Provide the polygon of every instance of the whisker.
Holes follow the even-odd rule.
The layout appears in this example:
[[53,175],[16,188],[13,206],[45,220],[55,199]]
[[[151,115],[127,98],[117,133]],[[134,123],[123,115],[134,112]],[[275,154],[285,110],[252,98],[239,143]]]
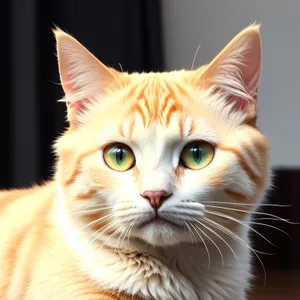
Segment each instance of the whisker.
[[199,44],[194,55],[191,67],[191,70],[193,70],[194,66],[198,53],[201,46],[201,44]]
[[195,240],[195,243],[197,243],[197,242],[196,238],[193,232],[188,223],[189,222],[184,222],[186,226],[187,227],[191,237],[192,241],[193,244]]
[[[218,251],[221,257],[222,262],[222,266],[224,269],[224,258],[222,253],[220,249],[216,244],[209,236],[208,234],[207,234],[200,228],[196,225],[195,225],[202,233],[204,235],[211,241]],[[203,225],[201,222],[195,219],[198,222],[202,225]]]
[[210,214],[224,218],[232,221],[244,226],[245,227],[250,230],[254,232],[270,244],[274,246],[275,247],[279,248],[278,246],[273,243],[260,233],[256,230],[249,226],[243,222],[235,218],[228,215],[222,213],[216,212],[205,210],[205,213]]
[[247,247],[256,257],[260,263],[263,269],[264,275],[264,285],[266,285],[267,278],[266,271],[266,270],[263,263],[261,259],[257,253],[268,254],[256,250],[251,247],[237,235],[227,228],[207,218],[204,218],[205,221],[230,237],[241,244],[242,245]]
[[99,222],[102,220],[104,220],[112,216],[116,215],[116,213],[114,212],[112,213],[107,215],[93,221],[87,224],[80,228],[80,230],[84,229],[85,228],[89,227],[89,226]]
[[138,215],[133,219],[135,220],[130,220],[130,221],[126,222],[129,223],[131,221],[132,222],[132,225],[128,226],[130,227],[129,233],[128,231],[128,235],[127,238],[129,243],[130,236],[132,232],[132,230],[134,226],[135,222],[139,217],[139,215]]
[[259,226],[263,226],[271,228],[281,232],[287,236],[292,240],[294,239],[287,233],[279,228],[278,228],[275,226],[263,223],[257,222],[252,222],[251,220],[251,224],[257,225]]
[[[279,217],[275,215],[269,213],[263,212],[253,211],[255,212],[251,212],[252,215],[260,215],[272,217],[277,219],[286,223],[289,223],[289,222],[286,221],[286,219]],[[226,210],[236,211],[238,212],[247,213],[251,213],[250,212],[245,210],[233,208],[228,207],[216,206],[205,205],[206,207],[215,208]],[[297,224],[299,223],[290,222],[291,225],[292,224]]]
[[120,245],[124,244],[124,242],[126,238],[126,237],[128,234],[131,228],[131,226],[127,226],[129,227],[125,230],[125,233]]
[[111,241],[111,237],[112,238],[116,235],[121,231],[122,227],[119,228],[112,233],[104,242],[101,247],[102,248],[107,244],[110,239]]
[[130,230],[127,237],[129,243],[130,236],[132,232],[132,230],[134,226],[134,225],[133,223],[130,227]]
[[265,255],[272,255],[274,254],[270,253],[263,252],[253,248],[248,244],[241,238],[228,228],[208,218],[204,218],[203,220],[209,221],[213,227],[217,228],[238,242],[245,246],[251,250],[256,252],[257,253]]
[[117,205],[113,202],[109,202],[107,203],[101,203],[89,205],[84,205],[85,210],[86,209],[98,207],[108,206],[112,206]]
[[123,68],[121,64],[122,63],[118,63],[121,71],[124,72]]
[[[193,219],[197,222],[202,226],[211,232],[224,242],[233,254],[236,260],[239,265],[240,268],[240,262],[235,252],[232,247],[228,244],[228,242],[224,239],[217,233],[211,228],[207,226],[198,220],[197,219]],[[205,219],[202,220],[205,221]]]
[[[189,90],[192,85],[192,78],[191,76],[188,82],[188,86],[187,91],[185,96],[184,105],[184,116],[186,119],[187,115],[187,104],[188,100]],[[193,58],[190,70],[193,70],[194,66],[199,50],[201,46],[201,44],[199,44],[197,48],[193,57]],[[194,84],[195,86],[195,83]]]
[[110,222],[96,231],[92,234],[91,234],[89,238],[92,238],[94,235],[99,234],[91,241],[93,242],[98,239],[103,235],[109,230],[113,227],[118,224],[118,221],[113,221],[115,222]]
[[[120,240],[122,236],[125,232],[126,231],[122,231],[118,238],[115,248],[115,252],[117,249],[118,247],[119,249],[119,246]],[[119,227],[118,231],[122,230],[120,228]]]
[[93,205],[91,205],[91,207],[95,206],[99,206],[100,204],[100,206],[105,205],[116,205],[116,204],[113,200],[112,202],[98,203],[97,203]]
[[292,207],[291,203],[290,205],[273,204],[269,204],[265,203],[260,204],[254,203],[256,204],[246,203],[234,202],[230,202],[212,201],[206,201],[202,203],[202,204],[206,206],[206,203],[211,204],[225,204],[241,206],[246,206],[263,207],[284,207],[289,208],[287,207]]
[[[117,242],[115,249],[119,248],[121,246],[123,241],[123,239],[122,241],[123,237],[126,237],[127,232],[129,229],[129,227],[127,227],[120,235]],[[123,227],[126,226],[127,223],[126,222],[123,226]],[[119,245],[120,242],[120,246]]]
[[[126,91],[124,87],[121,83],[121,82],[114,73],[110,71],[111,74],[117,82],[119,86],[119,88],[123,89],[126,93]],[[121,67],[121,64],[120,65]]]
[[[275,221],[280,222],[282,221],[274,218],[260,217],[262,218],[258,217],[253,217],[254,220],[259,221]],[[289,220],[291,219],[284,219],[285,221],[285,223],[287,223],[291,225],[294,225],[292,224],[294,223]],[[293,224],[295,225],[297,225],[297,224]]]
[[83,210],[75,212],[72,213],[72,215],[82,214],[86,214],[94,212],[100,212],[100,211],[112,209],[114,207],[109,206],[111,207],[105,207],[93,209]]
[[208,269],[210,269],[211,263],[211,258],[210,253],[206,244],[203,238],[195,226],[191,223],[190,224],[195,231],[198,235],[203,243],[204,246],[206,250],[208,258]]

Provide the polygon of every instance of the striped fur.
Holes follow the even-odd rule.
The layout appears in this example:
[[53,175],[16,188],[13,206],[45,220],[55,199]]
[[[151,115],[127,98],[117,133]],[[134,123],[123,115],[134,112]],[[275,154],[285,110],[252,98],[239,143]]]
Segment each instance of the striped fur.
[[[66,98],[70,127],[56,142],[54,147],[57,155],[56,172],[53,181],[26,190],[4,191],[0,193],[0,299],[11,300],[26,299],[35,300],[70,299],[87,300],[98,299],[217,300],[221,299],[244,300],[250,279],[250,254],[252,250],[248,236],[251,214],[259,205],[269,182],[267,138],[256,127],[256,93],[261,66],[259,26],[253,25],[238,34],[211,63],[196,70],[186,70],[163,73],[132,74],[120,73],[103,65],[74,38],[57,29],[56,34],[60,75]],[[183,147],[192,140],[203,140],[213,145],[215,150],[213,161],[203,169],[195,171],[183,167],[178,160]],[[108,167],[103,158],[103,150],[112,142],[124,143],[131,148],[135,156],[135,166],[126,172],[116,172]],[[171,194],[156,213],[171,223],[141,225],[156,214],[148,201],[140,195],[147,190],[164,190]]]

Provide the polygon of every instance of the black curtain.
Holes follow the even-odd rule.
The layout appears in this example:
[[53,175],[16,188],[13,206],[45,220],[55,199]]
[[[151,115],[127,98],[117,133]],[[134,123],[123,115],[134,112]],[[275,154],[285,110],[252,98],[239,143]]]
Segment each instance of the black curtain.
[[73,35],[104,63],[119,70],[121,64],[123,71],[161,71],[163,67],[162,54],[160,0],[154,0],[113,0],[107,1],[91,0],[87,1],[79,0],[56,0],[48,1],[26,0],[2,0],[2,28],[7,28],[4,32],[4,36],[2,61],[5,75],[4,89],[5,93],[2,100],[1,119],[1,158],[0,187],[20,187],[47,179],[51,176],[53,163],[52,145],[53,141],[64,129],[67,125],[65,119],[66,108],[64,103],[57,102],[63,95],[59,80],[55,50],[55,40],[51,29],[57,26]]
[[11,148],[11,136],[9,130],[11,127],[10,110],[11,112],[11,76],[9,60],[10,46],[11,41],[10,37],[11,33],[11,26],[9,26],[9,0],[1,1],[1,11],[6,12],[0,19],[0,24],[3,31],[1,35],[2,40],[1,55],[1,69],[2,77],[1,75],[2,88],[0,102],[1,100],[0,119],[0,135],[1,139],[0,150],[1,157],[0,158],[0,182],[2,187],[10,186],[12,176],[11,167],[12,162],[12,158],[10,154]]

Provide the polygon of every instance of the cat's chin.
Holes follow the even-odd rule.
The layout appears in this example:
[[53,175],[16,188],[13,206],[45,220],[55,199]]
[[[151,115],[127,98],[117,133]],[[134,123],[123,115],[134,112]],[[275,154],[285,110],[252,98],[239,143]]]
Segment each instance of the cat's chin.
[[181,238],[183,234],[183,229],[169,223],[161,222],[162,223],[152,222],[142,227],[135,231],[135,236],[144,241],[148,244],[155,246],[161,246],[159,247],[175,245],[182,242]]

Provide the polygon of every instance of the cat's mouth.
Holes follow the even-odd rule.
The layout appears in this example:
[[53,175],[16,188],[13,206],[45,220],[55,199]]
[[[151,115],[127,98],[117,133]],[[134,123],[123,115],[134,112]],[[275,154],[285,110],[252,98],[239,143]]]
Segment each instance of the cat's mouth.
[[172,221],[162,216],[156,215],[156,216],[149,220],[145,221],[138,225],[138,228],[141,228],[149,225],[153,225],[158,227],[162,227],[168,225],[172,225],[170,226],[176,227],[181,229],[183,226],[180,224]]

